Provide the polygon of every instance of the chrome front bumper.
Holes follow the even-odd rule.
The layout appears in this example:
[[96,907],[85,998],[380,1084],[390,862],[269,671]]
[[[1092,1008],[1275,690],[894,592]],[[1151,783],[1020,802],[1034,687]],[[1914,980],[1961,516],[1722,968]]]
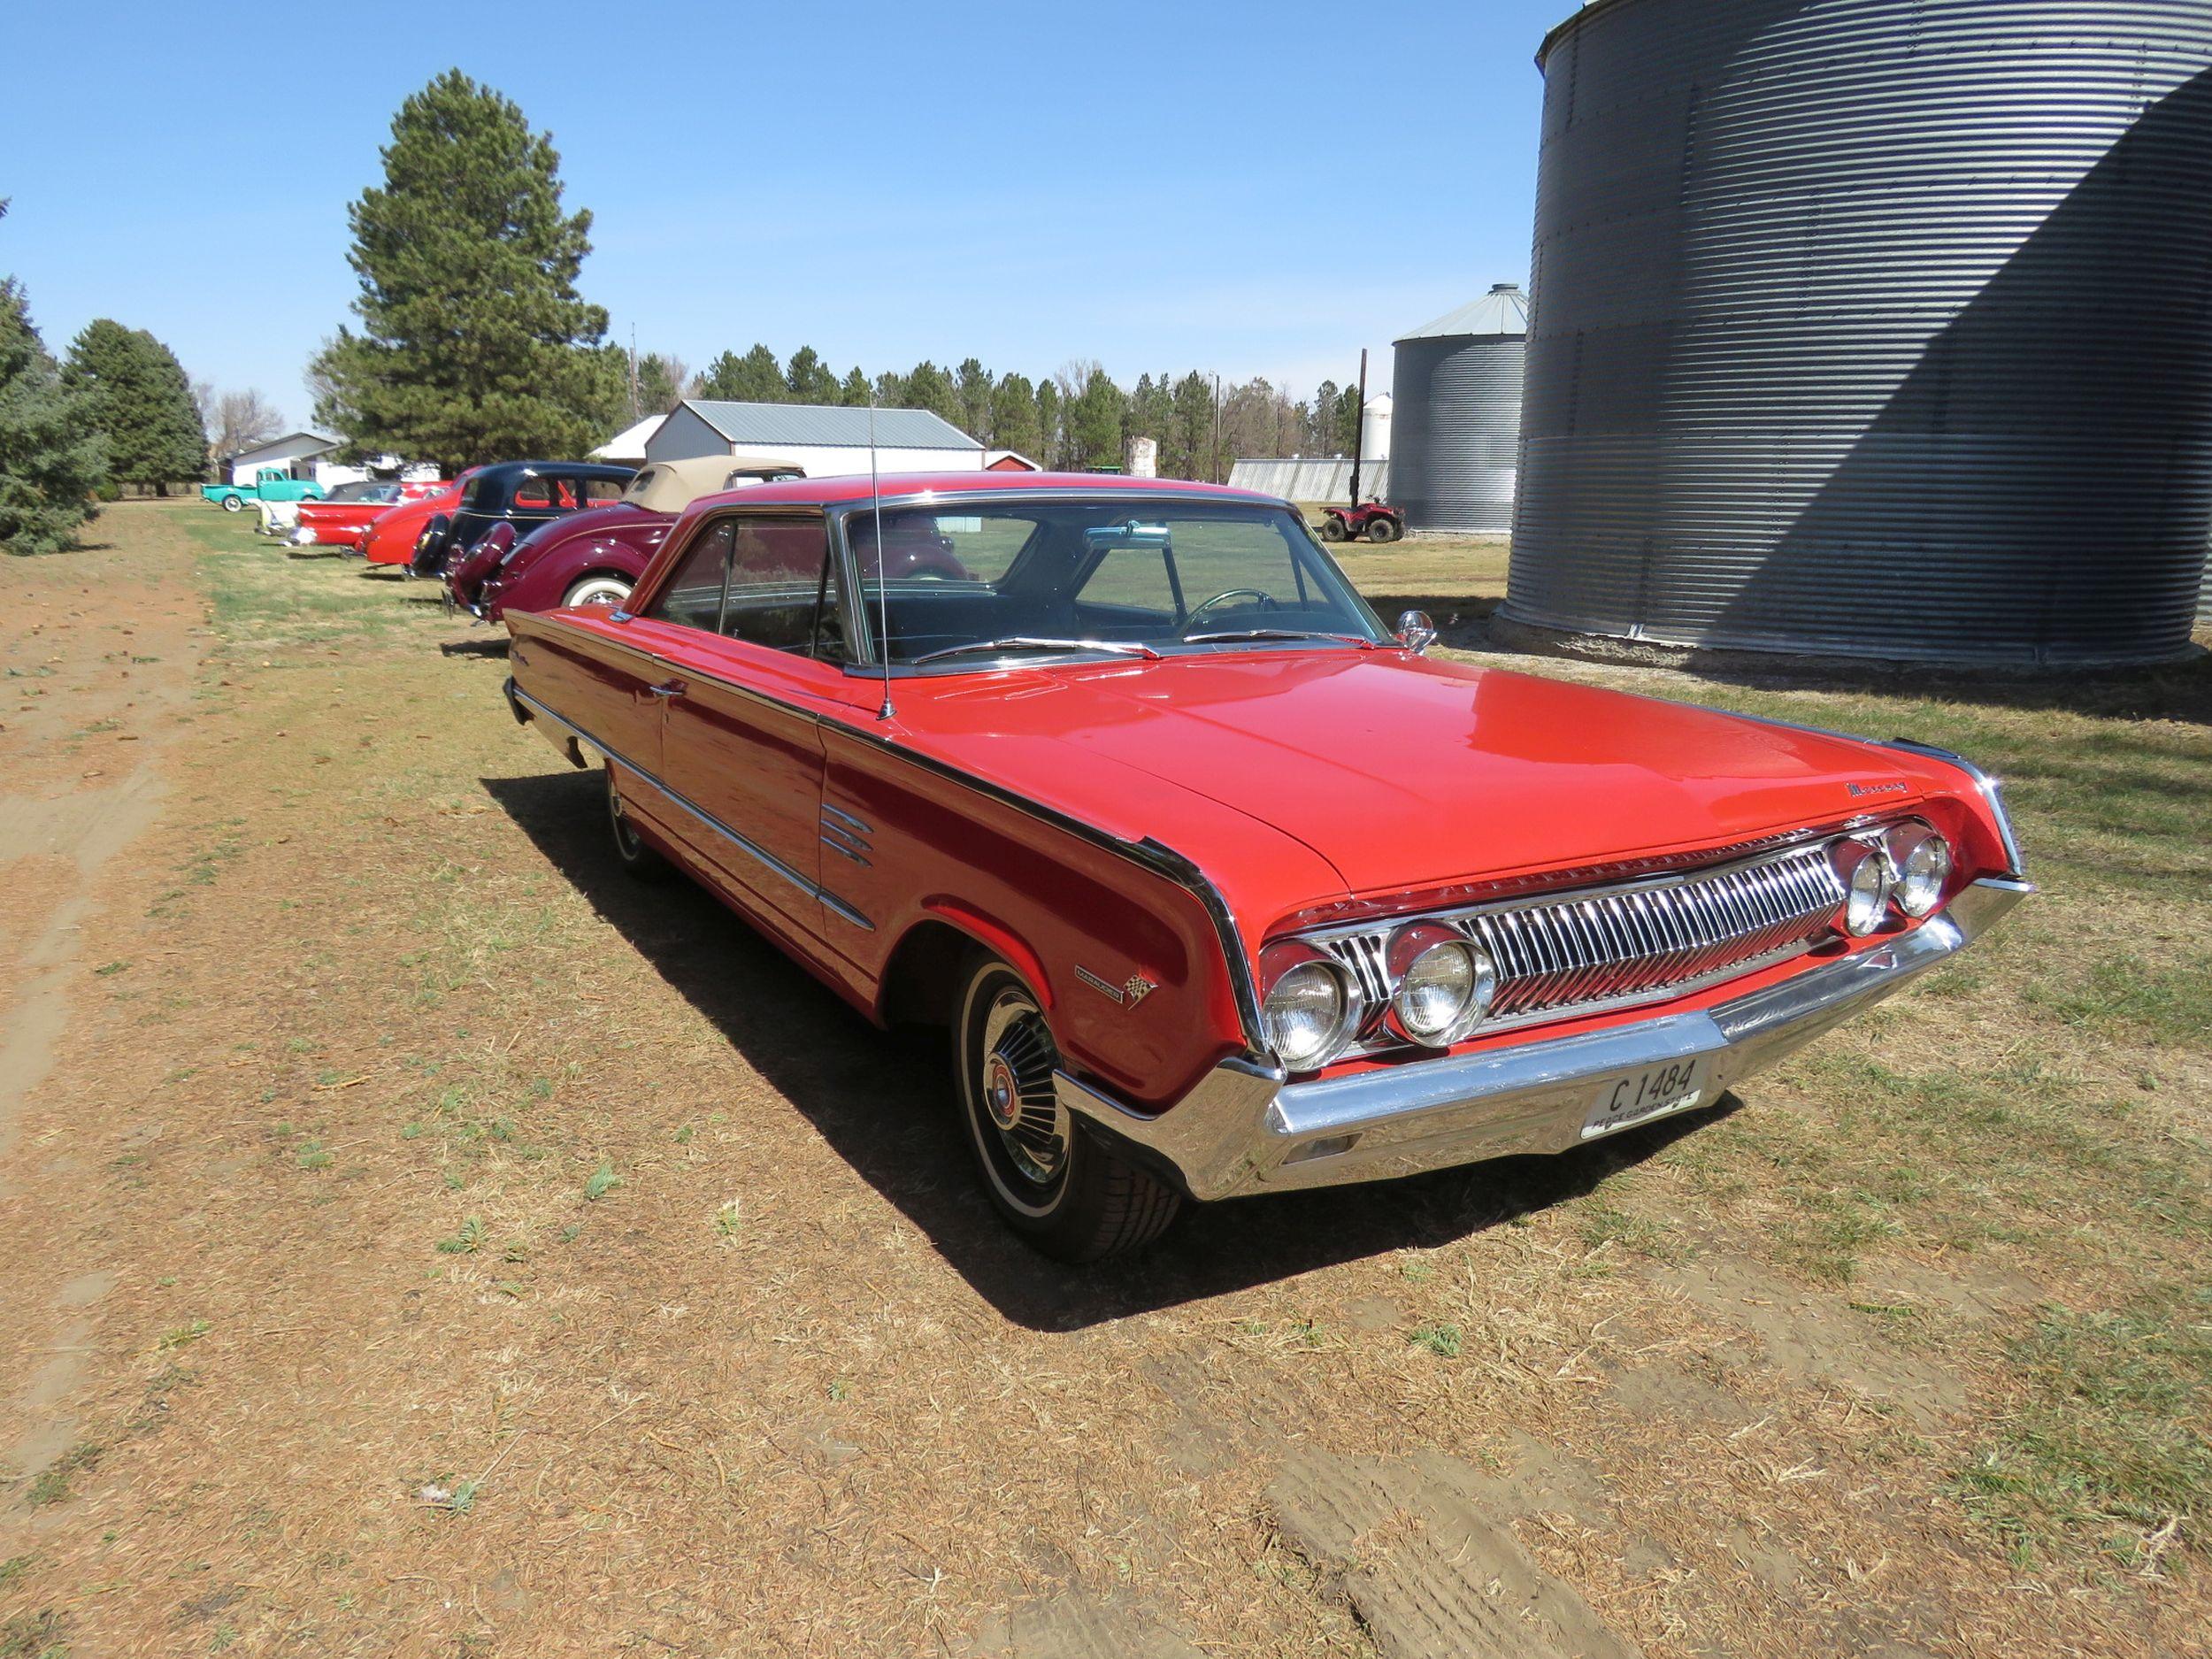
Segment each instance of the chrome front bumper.
[[1724,1089],[1777,1062],[1964,948],[2033,889],[2022,879],[1987,879],[1971,884],[1943,911],[1876,948],[1804,971],[1758,991],[1697,1012],[1655,1016],[1597,1032],[1293,1084],[1278,1069],[1245,1060],[1225,1061],[1169,1111],[1147,1118],[1063,1072],[1055,1080],[1064,1106],[1173,1178],[1196,1200],[1387,1179],[1511,1155],[1562,1151],[1582,1142],[1588,1111],[1600,1091],[1672,1061],[1703,1061],[1706,1084],[1698,1098],[1637,1122],[1710,1103]]

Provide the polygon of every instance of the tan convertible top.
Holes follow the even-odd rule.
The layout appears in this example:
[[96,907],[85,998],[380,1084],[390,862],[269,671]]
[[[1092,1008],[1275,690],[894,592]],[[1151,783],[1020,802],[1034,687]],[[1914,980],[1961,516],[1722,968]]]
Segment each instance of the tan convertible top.
[[655,512],[676,514],[697,497],[770,476],[805,477],[804,470],[790,461],[723,455],[650,462],[639,472],[624,491],[624,500]]

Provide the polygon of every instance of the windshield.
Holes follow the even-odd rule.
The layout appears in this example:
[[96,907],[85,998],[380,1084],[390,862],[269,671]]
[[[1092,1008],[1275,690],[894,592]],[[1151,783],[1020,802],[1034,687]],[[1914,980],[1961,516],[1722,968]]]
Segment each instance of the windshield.
[[[891,663],[955,669],[983,667],[994,657],[1092,650],[1116,656],[1292,646],[1338,649],[1388,642],[1389,635],[1292,511],[1267,504],[1114,497],[1078,503],[1010,499],[887,509],[880,517],[889,572],[888,620]],[[864,629],[872,642],[885,601],[873,513],[863,506],[843,520],[857,568]]]

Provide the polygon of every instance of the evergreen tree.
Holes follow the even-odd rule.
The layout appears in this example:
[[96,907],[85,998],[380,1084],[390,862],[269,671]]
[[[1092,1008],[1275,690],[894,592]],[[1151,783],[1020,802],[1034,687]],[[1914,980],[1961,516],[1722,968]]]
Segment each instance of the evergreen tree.
[[926,359],[904,378],[903,407],[931,411],[958,428],[965,426],[962,403],[952,375]]
[[1040,447],[1030,455],[1048,469],[1060,470],[1070,465],[1063,430],[1063,402],[1058,385],[1048,377],[1038,383],[1035,397]]
[[953,377],[960,415],[954,424],[988,445],[990,439],[995,380],[977,358],[971,357],[962,361]]
[[755,403],[780,403],[791,401],[782,368],[774,353],[764,344],[757,343],[741,357],[725,350],[703,373],[698,396],[710,400]]
[[65,384],[81,396],[86,419],[108,440],[108,472],[113,481],[152,487],[165,495],[168,483],[205,476],[209,443],[189,380],[172,352],[146,331],[128,329],[111,319],[100,319],[87,326],[73,343],[61,374]]
[[1330,446],[1333,450],[1349,456],[1358,443],[1362,413],[1357,385],[1345,386],[1338,392],[1330,428]]
[[357,451],[388,450],[455,470],[480,461],[580,454],[603,436],[626,406],[622,354],[602,349],[607,313],[580,299],[576,284],[588,246],[589,212],[564,213],[557,155],[547,134],[533,133],[516,104],[452,69],[403,102],[382,153],[385,183],[367,188],[349,211],[361,333],[342,328],[310,371],[326,389],[315,411]]
[[1217,482],[1211,460],[1215,390],[1210,378],[1195,371],[1177,382],[1171,396],[1171,414],[1161,462],[1163,475]]
[[[888,371],[876,376],[873,388],[874,404],[879,408],[901,408],[911,406],[907,403],[907,387],[905,378]],[[869,401],[864,396],[863,403]]]
[[993,447],[1011,449],[1032,459],[1048,462],[1039,422],[1036,390],[1026,377],[1010,373],[999,380],[993,393],[987,442]]
[[661,353],[647,353],[637,361],[633,415],[634,420],[672,411],[686,394],[686,386],[690,377],[686,365],[679,358]]
[[1126,403],[1125,395],[1095,362],[1084,370],[1079,389],[1066,409],[1067,441],[1071,464],[1079,468],[1092,469],[1122,466],[1124,460],[1123,424]]
[[837,401],[848,406],[865,406],[869,401],[871,388],[867,378],[858,366],[855,366],[847,375],[840,387]]
[[1340,390],[1333,380],[1324,380],[1317,388],[1312,404],[1308,444],[1312,452],[1321,455],[1330,455],[1339,452],[1336,438],[1336,406]]
[[76,529],[94,514],[91,497],[104,480],[106,441],[91,426],[81,396],[65,386],[29,316],[21,288],[12,278],[0,279],[0,551],[18,555],[50,553],[72,546]]
[[791,401],[812,404],[834,404],[840,401],[841,390],[838,379],[810,346],[803,346],[793,353],[785,373],[786,388]]

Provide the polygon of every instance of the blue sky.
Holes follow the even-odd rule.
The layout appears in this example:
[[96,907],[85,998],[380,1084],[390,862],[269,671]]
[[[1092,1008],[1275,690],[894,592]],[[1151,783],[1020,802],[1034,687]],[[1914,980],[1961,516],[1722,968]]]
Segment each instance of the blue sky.
[[615,339],[674,351],[696,368],[723,348],[816,346],[840,371],[980,357],[993,369],[1046,374],[1071,357],[1096,357],[1125,383],[1148,368],[1262,374],[1300,388],[1353,374],[1362,345],[1377,352],[1370,388],[1387,383],[1389,340],[1502,280],[1526,280],[1540,81],[1532,53],[1574,0],[1305,5],[1124,4],[1069,17],[1051,6],[797,4],[308,7],[256,23],[169,4],[27,5],[11,25],[9,94],[0,104],[0,273],[18,275],[54,349],[99,315],[150,329],[219,388],[257,387],[294,422],[309,412],[299,372],[319,341],[349,316],[346,205],[380,173],[378,152],[400,100],[451,65],[513,96],[560,149],[568,201],[595,214],[583,290],[611,312]]

